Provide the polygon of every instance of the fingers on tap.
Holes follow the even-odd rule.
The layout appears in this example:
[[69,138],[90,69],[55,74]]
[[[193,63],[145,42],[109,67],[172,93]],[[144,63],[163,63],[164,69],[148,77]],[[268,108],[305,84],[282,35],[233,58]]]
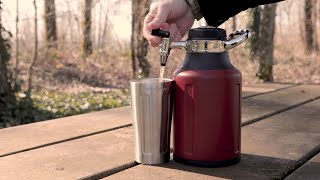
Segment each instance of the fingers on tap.
[[175,41],[180,41],[183,37],[180,32],[181,31],[177,31],[176,36],[174,40]]
[[159,5],[155,7],[157,8],[152,9],[151,13],[149,14],[154,15],[153,18],[154,16],[153,20],[149,23],[148,22],[148,27],[151,29],[157,29],[159,28],[166,22],[171,10],[171,6],[169,4],[163,3],[159,3]]
[[173,40],[177,39],[176,38],[178,29],[176,24],[175,23],[171,23],[169,26],[170,38]]

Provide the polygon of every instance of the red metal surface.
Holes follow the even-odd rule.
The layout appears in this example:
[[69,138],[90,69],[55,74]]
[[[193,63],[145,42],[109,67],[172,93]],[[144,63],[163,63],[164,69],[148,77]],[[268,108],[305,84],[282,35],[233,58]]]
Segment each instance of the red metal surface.
[[240,144],[241,104],[241,73],[237,70],[233,69],[217,70],[191,70],[183,71],[179,68],[174,75],[175,84],[174,89],[174,129],[174,155],[186,159],[200,161],[223,161],[232,159],[240,156]]

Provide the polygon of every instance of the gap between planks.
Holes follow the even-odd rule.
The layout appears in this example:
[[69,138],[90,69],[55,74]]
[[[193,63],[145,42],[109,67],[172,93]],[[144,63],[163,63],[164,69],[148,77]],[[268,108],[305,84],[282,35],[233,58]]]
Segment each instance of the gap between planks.
[[241,127],[243,127],[251,124],[273,116],[281,113],[295,108],[300,106],[311,102],[316,100],[320,99],[320,96],[318,96],[314,98],[311,98],[302,102],[289,106],[288,106],[284,108],[273,112],[268,114],[266,114],[257,118],[255,118],[251,120],[249,120],[245,122],[241,123]]
[[[309,151],[301,157],[294,163],[290,166],[287,169],[280,177],[276,178],[278,180],[282,180],[288,176],[320,152],[320,143],[319,145],[315,147]],[[125,170],[136,166],[140,165],[134,161],[133,161],[129,163],[122,166],[121,166],[95,173],[91,175],[81,178],[81,180],[96,180],[107,177]],[[262,120],[273,116],[281,113],[298,107],[316,100],[320,100],[320,96],[317,96],[317,97],[309,99],[300,103],[284,108],[273,113],[268,114],[258,118],[241,123],[241,127],[243,127]]]
[[[128,123],[128,124],[123,125],[112,128],[110,128],[103,130],[85,134],[61,140],[48,143],[24,149],[0,155],[0,158],[16,154],[24,152],[41,148],[53,145],[70,141],[77,139],[84,138],[90,136],[107,132],[127,127],[132,126],[132,123]],[[282,90],[294,87],[301,85],[302,84],[293,84],[293,85],[281,88],[266,92],[260,93],[255,94],[242,97],[242,99],[246,99],[257,96],[265,94],[271,93]],[[268,114],[261,117],[250,120],[246,123],[249,123],[241,126],[243,126],[256,122],[274,115],[276,115],[271,113],[272,114]],[[287,110],[292,109],[290,105],[289,107],[283,109],[275,112],[275,113],[278,112],[277,114],[283,112]],[[292,106],[294,106],[298,107],[300,105],[298,104],[302,105],[301,103],[297,104]],[[306,101],[304,101],[303,103],[304,105]],[[306,100],[309,102],[310,102],[310,100]]]
[[104,133],[106,132],[115,130],[127,127],[132,126],[131,122],[130,124],[127,124],[119,126],[113,128],[109,128],[104,130],[94,132],[85,134],[82,135],[69,138],[44,144],[37,146],[36,146],[29,148],[24,149],[17,151],[12,152],[5,154],[0,155],[0,158],[16,154],[24,152],[41,148],[57,144],[65,142],[70,141],[77,139],[84,138],[90,136],[99,134]]
[[298,86],[303,85],[299,83],[300,84],[293,84],[293,85],[281,88],[272,90],[272,91],[263,92],[259,93],[246,96],[241,99],[245,99],[257,96],[266,94],[271,93],[282,90]]
[[278,180],[282,180],[289,176],[291,174],[295,171],[297,170],[311,159],[317,155],[318,154],[320,154],[320,144],[318,145],[309,151],[292,164],[291,166],[287,167],[287,170],[281,174],[281,176],[277,178],[274,179]]

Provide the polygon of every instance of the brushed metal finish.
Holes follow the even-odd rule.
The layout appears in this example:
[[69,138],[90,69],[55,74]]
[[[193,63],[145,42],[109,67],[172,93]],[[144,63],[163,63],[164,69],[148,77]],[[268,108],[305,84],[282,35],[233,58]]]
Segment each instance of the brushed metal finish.
[[172,117],[172,85],[173,81],[170,79],[165,79],[161,82],[159,82],[159,78],[149,78],[151,79],[135,80],[130,81],[131,99],[131,103],[132,115],[134,130],[135,158],[136,162],[144,164],[161,164],[169,161],[170,153],[170,136]]
[[249,38],[251,37],[251,33],[250,31],[246,29],[244,29],[236,31],[229,35],[228,39],[225,43],[225,49],[228,50],[229,50],[235,47],[244,42]]
[[220,53],[225,52],[235,47],[244,42],[249,38],[251,37],[251,33],[250,31],[246,29],[241,29],[243,30],[238,30],[234,32],[229,35],[226,41],[220,40],[195,40],[177,41],[173,41],[169,38],[162,38],[163,42],[159,45],[160,47],[160,52],[159,50],[160,58],[160,64],[165,67],[171,49],[175,48],[179,48],[184,49],[189,53]]
[[161,66],[165,66],[170,52],[170,46],[171,42],[170,38],[162,38],[163,42],[159,45],[160,49],[159,48],[160,60],[160,64]]

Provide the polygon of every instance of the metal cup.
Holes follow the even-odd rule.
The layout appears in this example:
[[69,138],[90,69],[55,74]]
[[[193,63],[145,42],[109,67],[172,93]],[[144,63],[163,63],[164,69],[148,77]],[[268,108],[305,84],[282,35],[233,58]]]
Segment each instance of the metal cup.
[[172,116],[172,85],[173,81],[170,79],[165,79],[161,82],[159,82],[159,78],[149,78],[151,79],[134,80],[130,81],[131,97],[131,104],[134,132],[135,154],[135,161],[139,163],[152,165],[157,164],[161,164],[169,161],[170,155],[170,136]]

